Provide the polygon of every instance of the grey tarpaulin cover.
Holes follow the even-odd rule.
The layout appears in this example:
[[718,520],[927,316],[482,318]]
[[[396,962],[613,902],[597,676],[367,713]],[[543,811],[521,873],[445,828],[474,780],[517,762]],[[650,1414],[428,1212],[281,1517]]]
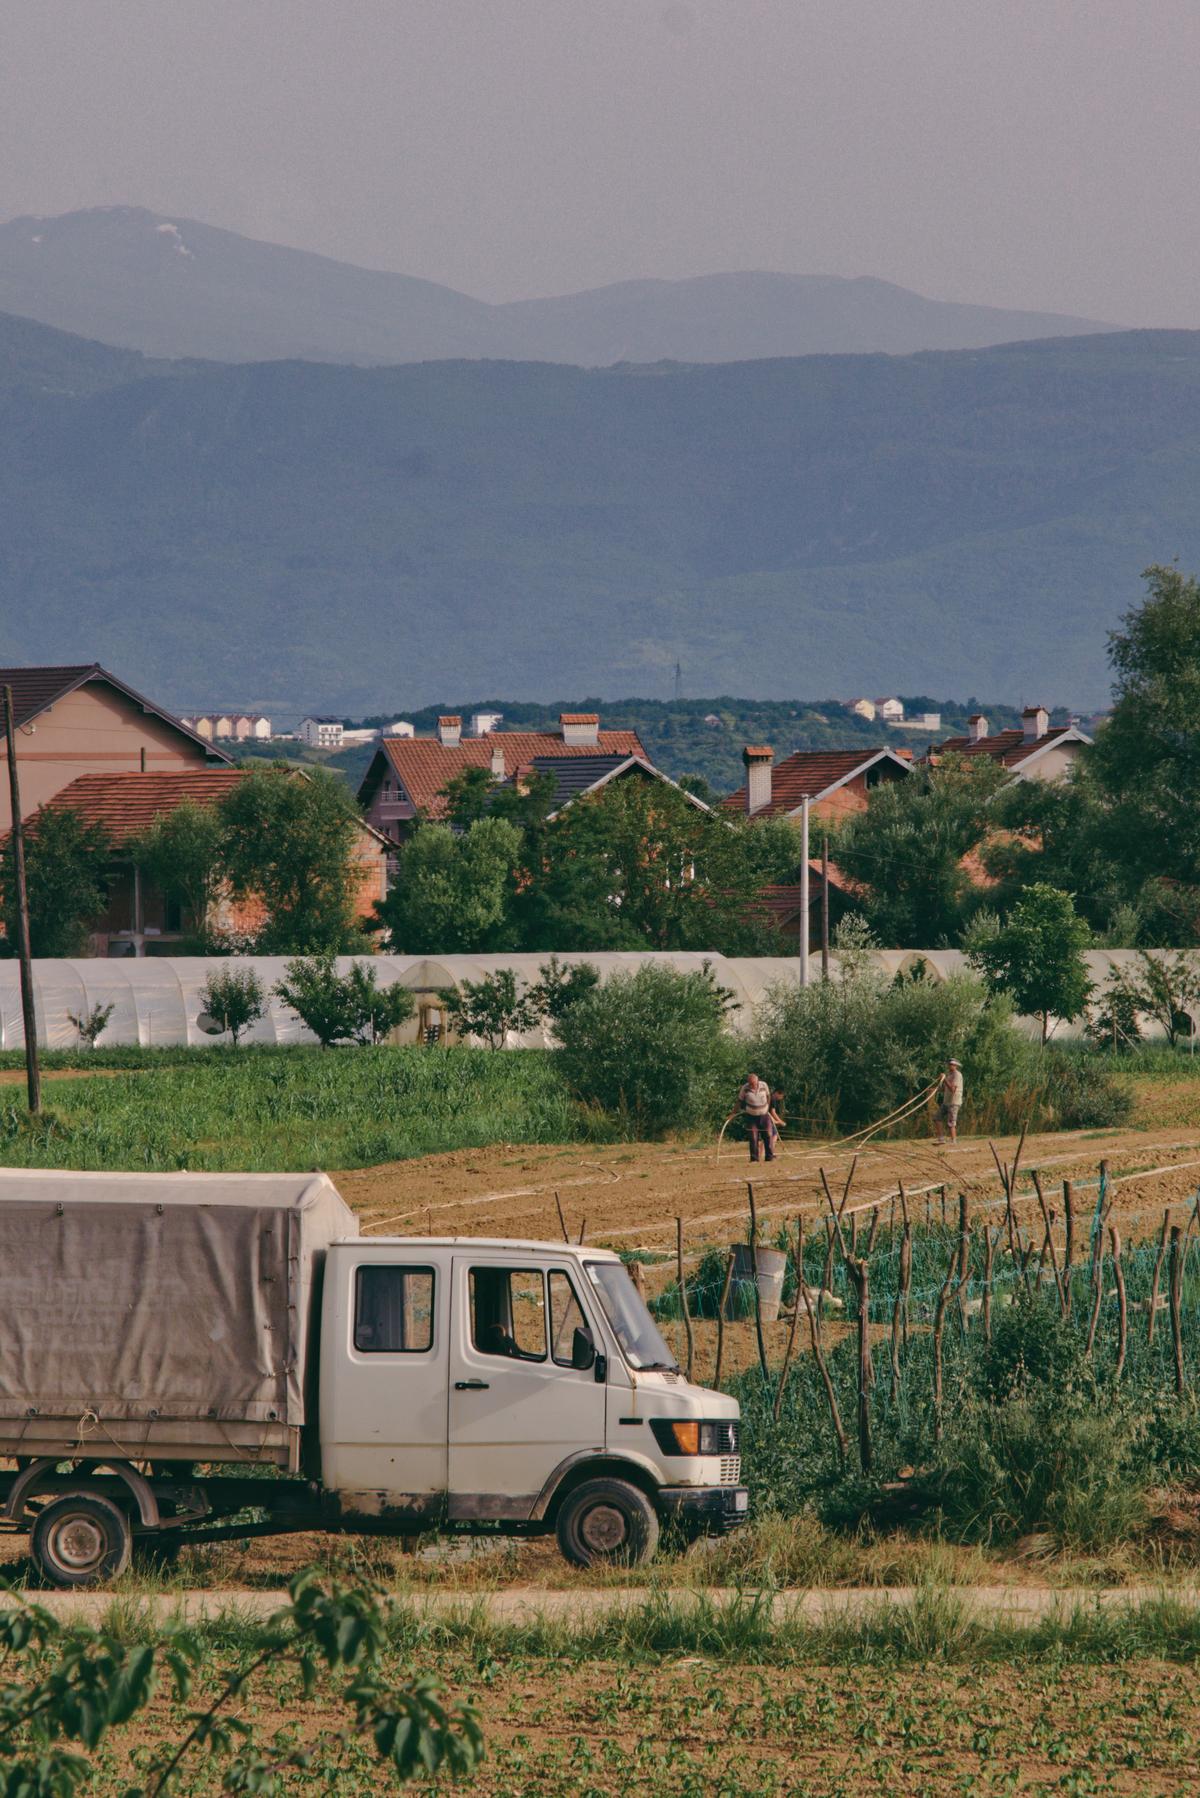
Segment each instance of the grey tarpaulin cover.
[[0,1419],[78,1418],[90,1411],[103,1420],[199,1419],[299,1426],[304,1418],[304,1358],[324,1248],[333,1239],[358,1234],[357,1220],[326,1175],[141,1174],[0,1170]]

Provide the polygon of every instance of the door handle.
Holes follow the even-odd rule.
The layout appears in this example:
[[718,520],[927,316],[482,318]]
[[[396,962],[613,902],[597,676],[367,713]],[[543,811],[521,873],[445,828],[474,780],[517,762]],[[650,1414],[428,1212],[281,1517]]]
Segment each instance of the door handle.
[[453,1388],[458,1391],[479,1390],[489,1390],[489,1383],[478,1379],[469,1379],[471,1380],[456,1381]]

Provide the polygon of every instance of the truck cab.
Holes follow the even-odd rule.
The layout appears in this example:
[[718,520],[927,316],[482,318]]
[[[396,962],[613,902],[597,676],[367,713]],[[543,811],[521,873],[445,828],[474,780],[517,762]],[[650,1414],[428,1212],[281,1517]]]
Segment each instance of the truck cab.
[[328,1523],[337,1528],[391,1533],[443,1526],[534,1533],[555,1530],[562,1553],[573,1563],[641,1562],[654,1553],[661,1523],[673,1517],[690,1533],[728,1529],[745,1520],[749,1498],[742,1482],[737,1401],[687,1382],[617,1254],[576,1245],[463,1238],[354,1237],[329,1243],[321,1299],[317,1454]]

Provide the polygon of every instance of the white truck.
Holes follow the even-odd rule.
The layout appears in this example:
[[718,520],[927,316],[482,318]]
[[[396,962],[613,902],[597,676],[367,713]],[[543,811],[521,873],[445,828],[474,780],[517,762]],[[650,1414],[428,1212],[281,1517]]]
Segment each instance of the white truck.
[[30,1534],[33,1559],[58,1586],[94,1585],[122,1572],[136,1542],[167,1557],[182,1544],[315,1529],[410,1536],[428,1530],[555,1535],[572,1563],[642,1562],[655,1552],[661,1522],[673,1518],[689,1533],[727,1530],[746,1519],[736,1401],[687,1382],[617,1254],[564,1244],[459,1238],[360,1236],[356,1219],[326,1176],[74,1173],[0,1169],[0,1522]]

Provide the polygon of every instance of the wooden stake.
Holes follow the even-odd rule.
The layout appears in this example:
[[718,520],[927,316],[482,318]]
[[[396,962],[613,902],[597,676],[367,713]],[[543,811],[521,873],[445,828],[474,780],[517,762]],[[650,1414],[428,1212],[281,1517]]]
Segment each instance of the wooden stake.
[[1110,1243],[1113,1262],[1118,1303],[1118,1354],[1115,1369],[1115,1377],[1119,1382],[1124,1368],[1128,1337],[1128,1320],[1126,1291],[1121,1256],[1121,1238],[1117,1226],[1110,1226]]
[[761,1297],[758,1274],[758,1237],[755,1201],[752,1182],[747,1182],[750,1214],[750,1239],[753,1281],[755,1326],[761,1371],[764,1382],[769,1383],[769,1371],[763,1331],[761,1308]]
[[871,1226],[869,1231],[864,1254],[869,1258],[875,1246],[880,1223],[880,1207],[876,1206],[872,1209],[871,1220]]
[[683,1219],[677,1216],[677,1274],[682,1316],[684,1322],[687,1345],[687,1378],[691,1383],[694,1373],[694,1339],[686,1286],[683,1250]]
[[9,849],[12,858],[20,989],[24,1034],[28,1109],[32,1115],[41,1112],[41,1085],[31,953],[30,928],[26,879],[24,823],[22,815],[11,685],[4,685],[3,704],[10,794],[11,822]]
[[[1052,1219],[1044,1195],[1038,1170],[1032,1170],[1031,1176],[1039,1202],[1045,1226],[1046,1235],[1042,1255],[1043,1264],[1048,1244],[1051,1265],[1059,1301],[1060,1311],[1065,1318],[1067,1311],[1067,1305],[1062,1280],[1059,1273],[1052,1228]],[[1041,1265],[1039,1265],[1038,1284],[1041,1280]]]
[[560,1197],[558,1190],[556,1189],[554,1195],[561,1229],[564,1242],[570,1243],[571,1238],[565,1220]]
[[864,1474],[871,1472],[872,1456],[870,1405],[870,1394],[873,1383],[873,1367],[871,1355],[869,1329],[869,1266],[864,1258],[847,1264],[855,1285],[858,1304],[858,1425],[860,1464]]
[[981,1312],[981,1318],[986,1342],[991,1342],[993,1274],[995,1249],[1002,1232],[1000,1227],[994,1233],[985,1225],[985,1258]]
[[961,1324],[965,1331],[966,1321],[966,1300],[969,1268],[970,1246],[969,1202],[966,1193],[959,1192],[959,1236],[957,1269],[958,1287],[958,1305]]
[[582,1218],[578,1240],[578,1245],[581,1246],[585,1243],[586,1233],[586,1215]]
[[829,1372],[816,1320],[806,1286],[802,1282],[801,1293],[809,1322],[812,1351],[825,1392],[838,1449],[839,1459],[843,1467],[848,1455],[848,1438],[842,1421],[834,1387]]
[[725,1273],[717,1315],[717,1332],[716,1357],[713,1381],[714,1388],[719,1390],[721,1378],[724,1342],[725,1316],[731,1284],[735,1258],[731,1251],[727,1256]]
[[940,1442],[942,1437],[942,1403],[943,1381],[942,1350],[945,1313],[947,1301],[955,1270],[957,1250],[951,1255],[946,1275],[936,1303],[933,1330],[934,1366],[934,1401],[935,1421],[934,1436],[935,1442]]
[[802,1302],[799,1288],[804,1286],[804,1226],[802,1217],[797,1219],[796,1274],[798,1284],[788,1337],[773,1408],[774,1420],[778,1421],[780,1415],[786,1383],[794,1350],[797,1327]]
[[1181,1230],[1179,1226],[1172,1226],[1170,1234],[1169,1303],[1175,1375],[1176,1394],[1182,1396],[1185,1389],[1181,1317],[1182,1258],[1180,1250]]
[[909,1219],[906,1196],[903,1181],[898,1181],[898,1193],[900,1204],[901,1216],[903,1227],[907,1230],[909,1223]]
[[1065,1300],[1065,1315],[1069,1317],[1072,1309],[1073,1297],[1072,1285],[1074,1268],[1075,1227],[1074,1192],[1072,1181],[1063,1180],[1063,1192],[1065,1223],[1064,1282]]
[[911,1234],[906,1225],[900,1247],[900,1261],[899,1276],[893,1310],[890,1348],[891,1366],[890,1398],[894,1404],[898,1395],[900,1380],[900,1345],[903,1324],[906,1340],[908,1282],[911,1272]]
[[1164,1209],[1162,1226],[1153,1271],[1149,1302],[1149,1315],[1147,1333],[1147,1345],[1153,1345],[1161,1271],[1166,1250],[1170,1223],[1170,1207]]
[[1092,1283],[1093,1287],[1091,1311],[1085,1351],[1088,1356],[1092,1355],[1102,1297],[1103,1281],[1104,1243],[1102,1232],[1098,1232],[1093,1254]]
[[629,1264],[630,1275],[635,1289],[645,1303],[646,1297],[646,1290],[644,1273],[641,1262],[635,1261]]

